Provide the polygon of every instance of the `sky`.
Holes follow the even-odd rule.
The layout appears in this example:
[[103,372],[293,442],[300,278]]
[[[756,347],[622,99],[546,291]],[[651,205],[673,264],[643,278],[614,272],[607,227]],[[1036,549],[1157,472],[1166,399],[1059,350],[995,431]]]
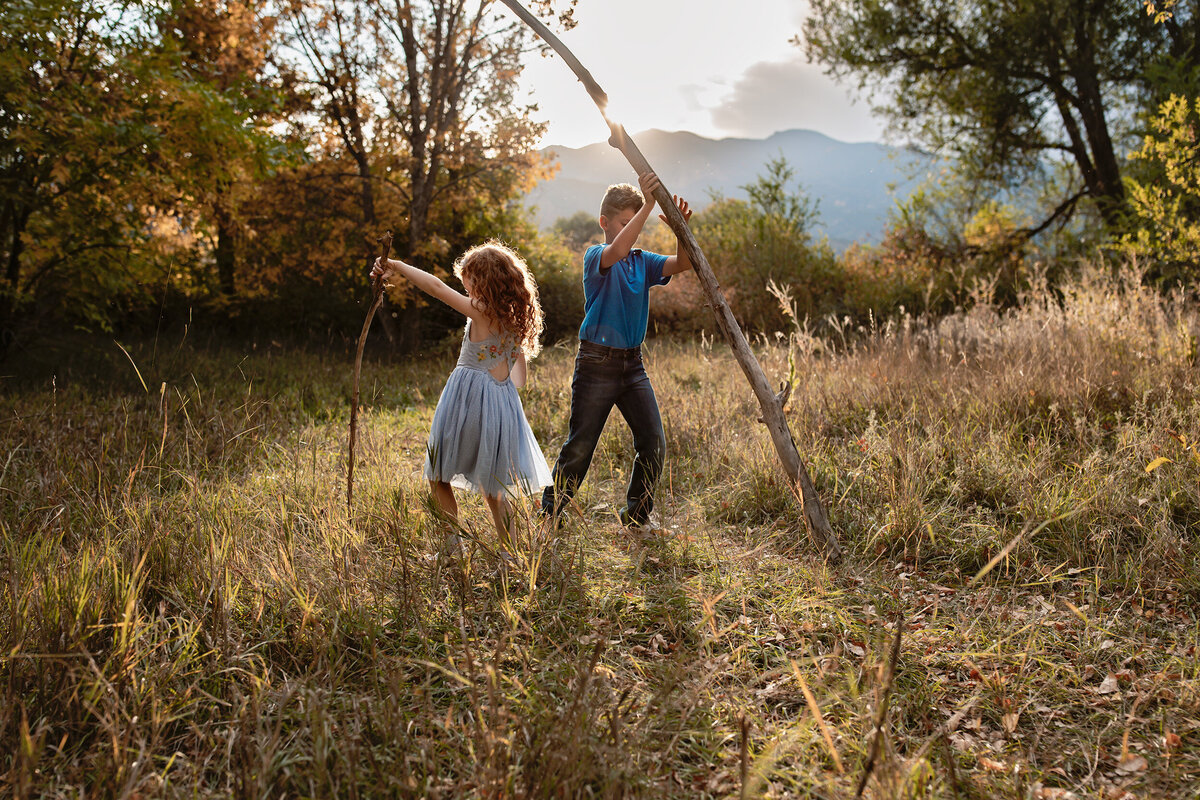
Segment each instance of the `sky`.
[[[851,84],[839,85],[816,64],[807,64],[802,47],[789,42],[800,32],[808,8],[805,0],[579,0],[575,11],[576,27],[558,35],[610,97],[610,110],[632,134],[651,128],[689,131],[708,138],[765,138],[778,131],[796,128],[811,129],[846,142],[882,141],[884,126]],[[531,53],[521,79],[522,99],[540,106],[535,118],[550,122],[539,146],[556,145],[579,147],[607,139],[607,131],[599,111],[567,65],[555,55],[544,57]]]

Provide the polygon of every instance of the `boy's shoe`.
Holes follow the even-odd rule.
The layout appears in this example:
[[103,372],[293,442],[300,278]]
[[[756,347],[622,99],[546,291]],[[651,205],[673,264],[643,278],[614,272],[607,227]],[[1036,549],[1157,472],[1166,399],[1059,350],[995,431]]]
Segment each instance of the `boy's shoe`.
[[627,530],[642,539],[649,539],[661,536],[664,532],[661,527],[648,518],[642,521],[636,520],[629,514],[627,508],[623,507],[619,512],[619,516],[622,523]]
[[541,526],[545,529],[558,531],[562,529],[564,524],[564,516],[562,512],[556,513],[551,513],[540,507],[537,512]]

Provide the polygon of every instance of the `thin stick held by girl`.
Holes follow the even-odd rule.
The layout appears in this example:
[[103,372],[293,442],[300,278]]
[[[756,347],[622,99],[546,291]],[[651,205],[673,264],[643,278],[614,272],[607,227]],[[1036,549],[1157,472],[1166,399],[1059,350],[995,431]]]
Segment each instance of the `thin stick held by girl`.
[[442,391],[432,421],[424,470],[437,506],[451,520],[458,523],[458,510],[453,487],[482,492],[502,543],[511,549],[510,527],[512,515],[508,497],[518,494],[531,494],[552,483],[550,469],[526,419],[517,389],[526,383],[529,360],[537,356],[543,319],[536,285],[523,260],[510,248],[494,240],[468,250],[453,267],[468,293],[462,295],[435,276],[396,259],[377,260],[371,275],[390,279],[398,275],[467,317],[459,358]]

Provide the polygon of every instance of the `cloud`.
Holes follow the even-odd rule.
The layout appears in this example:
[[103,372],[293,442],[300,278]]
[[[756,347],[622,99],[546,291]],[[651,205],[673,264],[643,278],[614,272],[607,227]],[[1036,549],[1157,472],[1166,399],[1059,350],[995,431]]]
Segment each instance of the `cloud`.
[[819,65],[806,63],[803,54],[798,53],[788,60],[759,62],[749,67],[720,100],[709,108],[714,126],[731,136],[762,138],[778,131],[796,128],[812,129],[842,141],[875,141],[882,138],[884,124],[872,115],[864,98],[854,102],[849,90],[823,74]]
[[796,34],[800,34],[807,19],[812,16],[811,6],[809,2],[803,2],[791,9],[790,18],[794,26]]

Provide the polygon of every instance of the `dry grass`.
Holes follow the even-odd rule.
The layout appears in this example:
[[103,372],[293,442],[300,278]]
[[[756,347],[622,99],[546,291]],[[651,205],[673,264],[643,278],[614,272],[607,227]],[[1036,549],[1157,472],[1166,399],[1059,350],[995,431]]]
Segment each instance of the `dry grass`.
[[[1200,403],[1195,382],[1197,319],[1190,307],[1093,274],[1055,303],[1034,299],[1007,315],[983,305],[930,326],[911,319],[821,342],[796,334],[789,339],[799,382],[790,409],[794,432],[851,558],[834,569],[814,559],[737,366],[721,346],[651,342],[647,356],[664,411],[670,453],[659,505],[668,536],[635,542],[615,522],[628,468],[628,432],[611,425],[574,514],[558,536],[526,528],[521,566],[498,570],[485,509],[471,499],[464,550],[447,556],[419,476],[426,428],[450,359],[365,366],[355,514],[345,513],[344,453],[351,375],[347,359],[267,348],[247,354],[153,345],[53,353],[55,383],[33,366],[8,384],[0,415],[3,698],[0,711],[0,768],[12,796],[853,797],[875,747],[865,797],[1178,797],[1200,792],[1200,694],[1196,532],[1200,527]],[[549,348],[523,397],[536,434],[551,455],[564,436],[571,353]],[[789,347],[760,348],[768,373],[787,375]]]

